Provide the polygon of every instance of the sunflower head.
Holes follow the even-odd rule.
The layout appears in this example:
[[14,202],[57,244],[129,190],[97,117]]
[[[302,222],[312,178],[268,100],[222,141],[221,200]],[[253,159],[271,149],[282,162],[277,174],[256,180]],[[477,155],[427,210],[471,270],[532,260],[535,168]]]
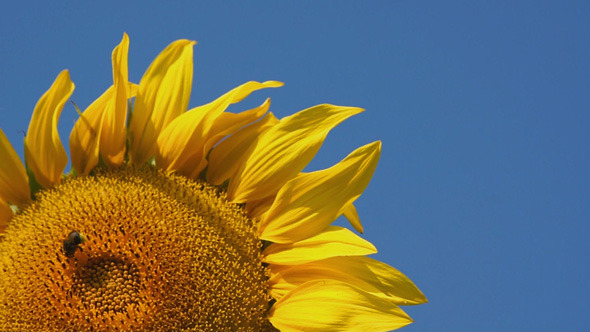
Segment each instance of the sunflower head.
[[359,148],[330,168],[307,173],[302,170],[312,160],[331,128],[363,109],[323,104],[279,120],[269,111],[270,100],[240,113],[230,113],[225,110],[257,90],[282,86],[278,81],[246,82],[206,104],[188,110],[192,79],[194,41],[180,40],[172,43],[155,59],[137,85],[128,81],[127,58],[129,40],[126,34],[113,52],[113,84],[82,112],[69,138],[72,171],[63,175],[68,158],[57,131],[57,121],[74,88],[67,71],[63,71],[35,106],[25,141],[25,166],[0,130],[0,264],[0,330],[87,331],[290,331],[301,330],[384,331],[401,327],[412,321],[398,306],[424,303],[427,299],[410,280],[394,268],[365,256],[377,252],[374,246],[346,228],[330,225],[343,214],[358,232],[364,231],[353,203],[367,186],[380,156],[381,142],[374,142]]
[[[9,228],[2,248],[13,249],[4,253],[10,262],[0,271],[2,292],[8,299],[0,304],[0,312],[15,314],[10,320],[16,320],[23,312],[11,310],[16,307],[27,308],[30,317],[47,317],[41,322],[46,326],[30,325],[31,330],[100,330],[103,324],[117,329],[139,331],[150,330],[206,329],[219,316],[219,323],[212,326],[227,330],[241,330],[263,326],[270,299],[268,291],[268,272],[262,263],[261,244],[255,235],[255,224],[238,205],[229,203],[224,193],[215,187],[176,175],[167,175],[150,167],[139,169],[122,166],[114,170],[99,169],[91,176],[69,178],[53,188],[39,193],[36,200],[21,213],[14,217],[14,227]],[[43,283],[36,281],[41,275]]]

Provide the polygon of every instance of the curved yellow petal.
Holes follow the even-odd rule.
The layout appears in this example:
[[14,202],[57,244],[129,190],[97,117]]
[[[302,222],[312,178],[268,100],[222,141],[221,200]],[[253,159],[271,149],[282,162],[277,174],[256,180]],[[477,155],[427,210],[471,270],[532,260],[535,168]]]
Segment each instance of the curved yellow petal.
[[228,197],[236,203],[242,203],[254,200],[258,200],[276,193],[278,189],[295,176],[311,161],[323,142],[329,131],[338,124],[353,115],[364,111],[359,108],[334,106],[325,104],[316,106],[299,112],[291,116],[282,119],[279,123],[260,135],[248,153],[248,157],[229,184]]
[[19,206],[25,204],[31,200],[31,195],[26,170],[18,155],[1,129],[0,130],[0,199]]
[[270,80],[271,81],[266,81],[261,83],[254,81],[250,81],[238,87],[231,90],[223,95],[233,94],[233,103],[237,103],[241,101],[247,97],[253,92],[265,88],[276,88],[281,87],[285,84],[283,82]]
[[279,191],[272,207],[262,218],[259,230],[261,239],[279,243],[288,243],[298,241],[314,235],[323,230],[337,218],[345,207],[359,197],[368,184],[377,165],[379,158],[382,143],[378,141],[359,148],[333,167],[323,170],[310,173],[302,173],[284,185]]
[[124,161],[126,145],[126,131],[127,107],[127,99],[130,94],[128,80],[128,61],[129,39],[126,33],[125,33],[120,44],[112,51],[113,77],[113,82],[114,90],[113,95],[107,104],[104,112],[99,141],[99,151],[105,163],[111,167],[115,167],[119,165]]
[[373,244],[361,238],[345,228],[334,226],[329,226],[326,230],[312,237],[296,242],[287,244],[273,243],[264,250],[263,254],[265,263],[281,265],[296,265],[338,256],[359,256],[373,254],[378,251]]
[[428,302],[424,295],[409,278],[396,269],[382,262],[363,256],[351,256],[349,257],[334,257],[319,261],[312,262],[300,265],[288,266],[270,265],[271,276],[269,280],[271,287],[271,294],[273,298],[278,299],[297,287],[309,281],[320,279],[328,279],[342,281],[353,285],[375,295],[389,300],[398,305],[415,305]]
[[357,212],[356,207],[351,203],[349,204],[345,205],[342,211],[342,212],[345,217],[350,223],[354,228],[356,230],[361,234],[365,231],[364,230]]
[[[99,163],[99,139],[102,127],[104,111],[113,100],[115,92],[114,86],[111,86],[82,113],[72,129],[69,140],[71,159],[72,166],[78,175],[86,175]],[[137,92],[137,85],[129,82],[130,98],[134,97]]]
[[3,233],[6,228],[10,222],[13,216],[13,212],[10,206],[4,201],[0,198],[0,233]]
[[267,98],[264,103],[257,107],[240,113],[234,113],[224,112],[219,115],[213,124],[209,131],[206,144],[205,145],[205,152],[206,152],[223,138],[236,132],[241,128],[258,120],[267,112],[270,106],[270,98]]
[[112,85],[82,113],[72,129],[69,140],[72,167],[73,167],[77,174],[82,175],[86,175],[99,163],[99,140],[104,111],[112,99],[115,91]]
[[193,47],[197,42],[188,40],[177,40],[166,47],[151,64],[140,81],[138,94],[135,100],[133,112],[129,128],[131,140],[130,149],[130,158],[133,164],[141,164],[150,159],[155,153],[155,145],[159,132],[175,118],[187,110],[191,93],[193,74]]
[[[202,151],[201,156],[207,156],[212,147],[228,135],[232,134],[240,128],[247,124],[257,120],[266,113],[270,105],[270,99],[268,98],[263,104],[253,109],[236,114],[232,113],[224,112],[219,115],[207,133],[204,139],[205,143],[202,147]],[[192,174],[199,174],[208,166],[208,160],[202,157],[197,167],[193,170]]]
[[68,158],[58,133],[58,121],[62,110],[67,100],[73,92],[75,86],[70,79],[69,72],[66,69],[59,74],[54,82],[47,92],[40,98],[36,105],[30,122],[25,140],[25,160],[27,165],[32,171],[35,176],[36,181],[43,187],[49,187],[60,182],[61,175],[67,164]]
[[412,319],[396,305],[389,301],[366,292],[352,285],[332,280],[316,280],[301,285],[277,301],[271,308],[268,314],[268,318],[272,325],[283,332],[296,331],[360,331],[364,332],[379,331],[388,331],[400,328],[411,323]]
[[261,133],[279,122],[277,118],[272,113],[268,113],[263,119],[248,126],[241,129],[218,144],[211,152],[209,156],[209,167],[207,171],[207,182],[218,186],[231,177],[242,163],[248,148]]
[[231,90],[212,102],[193,109],[175,118],[162,132],[158,137],[157,144],[156,162],[159,167],[164,169],[168,172],[177,172],[188,177],[194,178],[200,171],[199,166],[205,159],[203,148],[209,133],[215,121],[229,105],[240,101],[254,91],[265,88],[282,86],[281,82],[269,81],[262,83],[251,81]]

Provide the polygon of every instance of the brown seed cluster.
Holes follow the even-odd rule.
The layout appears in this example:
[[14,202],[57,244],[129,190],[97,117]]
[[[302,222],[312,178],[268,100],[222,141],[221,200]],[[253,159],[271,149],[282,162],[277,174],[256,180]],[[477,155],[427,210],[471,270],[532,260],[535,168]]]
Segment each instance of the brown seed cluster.
[[[208,185],[148,168],[123,167],[117,170],[102,170],[91,176],[67,179],[53,189],[42,191],[34,202],[14,218],[0,244],[0,330],[21,331],[259,331],[272,328],[265,317],[269,304],[267,272],[261,261],[261,243],[256,237],[256,222],[247,218],[241,207],[227,201],[223,192]],[[73,229],[85,235],[87,240],[79,245],[72,256],[67,258],[62,249],[64,240]]]
[[136,265],[121,260],[109,259],[97,259],[82,267],[78,268],[72,279],[72,292],[81,299],[82,305],[86,308],[92,307],[99,312],[109,312],[122,313],[129,307],[133,305],[137,306],[142,301],[139,297],[140,289],[142,285],[139,270]]

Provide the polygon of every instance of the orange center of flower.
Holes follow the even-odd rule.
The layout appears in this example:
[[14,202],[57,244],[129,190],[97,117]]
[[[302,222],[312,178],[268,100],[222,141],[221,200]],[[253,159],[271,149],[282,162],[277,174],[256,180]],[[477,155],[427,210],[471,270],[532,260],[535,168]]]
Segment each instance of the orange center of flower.
[[122,260],[108,259],[99,259],[77,269],[72,278],[73,283],[71,288],[74,294],[79,297],[84,307],[94,306],[97,311],[103,312],[124,313],[126,308],[133,306],[137,306],[145,300],[139,297],[141,281],[141,275],[136,265],[128,263]]
[[[272,329],[266,318],[269,303],[267,272],[261,260],[261,242],[255,237],[257,224],[247,217],[240,206],[230,203],[220,189],[179,176],[167,175],[152,169],[138,169],[123,167],[117,170],[102,170],[91,176],[67,179],[52,189],[40,192],[36,201],[15,216],[0,244],[0,330],[73,331],[198,331],[209,330],[258,331]],[[72,241],[72,231],[78,232],[86,241]]]

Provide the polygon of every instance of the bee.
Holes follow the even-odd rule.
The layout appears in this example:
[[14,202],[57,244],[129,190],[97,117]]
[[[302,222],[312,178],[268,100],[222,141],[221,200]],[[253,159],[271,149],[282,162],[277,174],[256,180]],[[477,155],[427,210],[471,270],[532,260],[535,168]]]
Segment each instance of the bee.
[[80,244],[85,243],[86,239],[85,235],[75,230],[69,233],[69,234],[63,242],[63,246],[62,250],[64,254],[68,257],[73,257],[75,252],[78,248]]

